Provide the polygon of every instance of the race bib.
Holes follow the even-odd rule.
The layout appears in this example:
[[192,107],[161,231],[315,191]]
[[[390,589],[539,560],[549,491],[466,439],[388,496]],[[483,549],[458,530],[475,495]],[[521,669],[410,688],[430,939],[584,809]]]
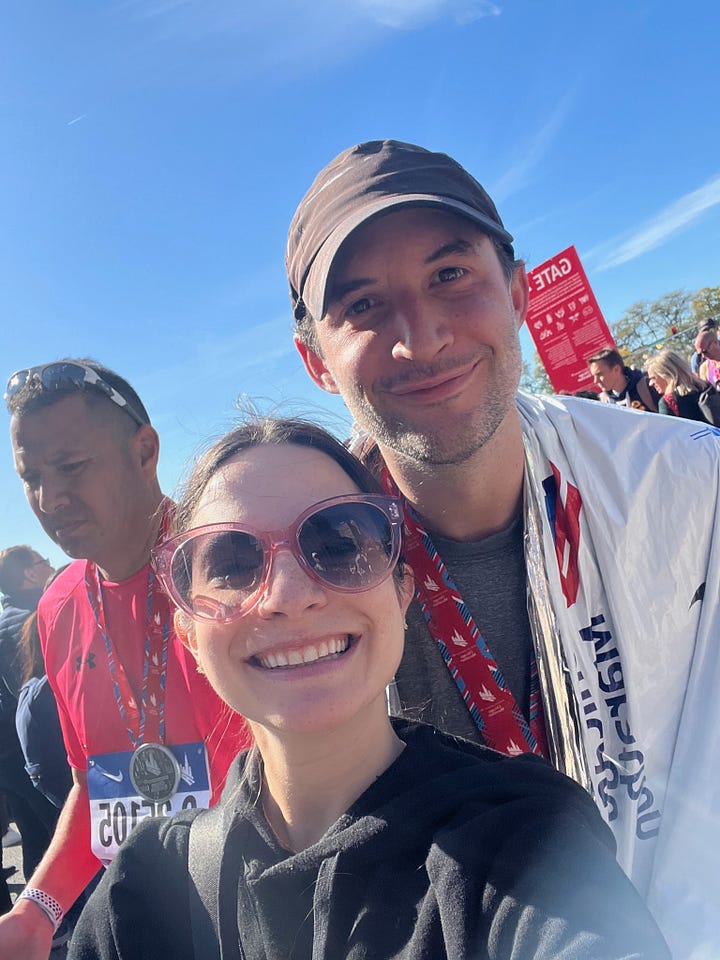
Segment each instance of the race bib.
[[167,746],[177,760],[180,770],[179,784],[176,793],[169,799],[155,802],[137,794],[131,779],[131,764],[135,751],[131,750],[88,757],[87,780],[91,820],[91,849],[95,856],[106,866],[110,863],[122,843],[144,818],[154,816],[169,816],[183,810],[209,806],[211,794],[206,749],[202,742]]

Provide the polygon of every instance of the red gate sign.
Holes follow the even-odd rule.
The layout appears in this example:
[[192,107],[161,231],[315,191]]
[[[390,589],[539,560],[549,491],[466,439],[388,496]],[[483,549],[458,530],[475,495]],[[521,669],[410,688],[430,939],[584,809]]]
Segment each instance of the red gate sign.
[[528,272],[530,295],[527,325],[545,369],[556,392],[565,391],[573,392],[580,389],[594,389],[587,365],[587,358],[603,347],[616,346],[598,305],[574,246],[570,247]]

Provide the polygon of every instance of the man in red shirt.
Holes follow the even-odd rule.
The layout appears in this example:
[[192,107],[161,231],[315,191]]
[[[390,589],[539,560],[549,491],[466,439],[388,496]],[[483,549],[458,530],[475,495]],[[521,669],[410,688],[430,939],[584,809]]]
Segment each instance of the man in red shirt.
[[0,921],[0,956],[22,956],[28,960],[46,960],[59,921],[103,863],[108,862],[129,832],[145,817],[208,804],[219,792],[231,759],[245,743],[243,721],[218,699],[173,633],[172,610],[149,564],[151,547],[162,538],[170,504],[162,494],[156,475],[160,440],[139,397],[125,380],[96,362],[71,359],[22,370],[10,377],[5,398],[12,417],[11,434],[15,465],[32,508],[49,537],[75,560],[45,594],[38,607],[38,623],[48,677],[54,692],[74,780],[49,849],[10,913]]

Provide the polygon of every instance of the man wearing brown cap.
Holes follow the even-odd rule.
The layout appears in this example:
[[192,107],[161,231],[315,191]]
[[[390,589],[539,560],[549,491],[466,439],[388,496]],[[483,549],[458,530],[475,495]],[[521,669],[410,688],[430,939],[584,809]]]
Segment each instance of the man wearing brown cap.
[[[525,271],[491,198],[472,176],[448,156],[396,141],[372,141],[346,150],[321,171],[301,203],[290,227],[286,261],[295,321],[295,340],[307,371],[320,388],[342,396],[357,424],[357,449],[374,462],[386,485],[405,497],[409,559],[418,587],[391,708],[509,753],[538,752],[591,789],[617,838],[619,858],[681,951],[690,941],[720,946],[720,931],[704,887],[715,870],[708,849],[720,839],[713,779],[701,770],[704,751],[698,730],[718,729],[718,709],[700,681],[699,660],[720,681],[713,631],[719,614],[702,604],[705,582],[718,574],[708,543],[699,549],[696,540],[680,575],[649,562],[655,526],[649,506],[672,501],[678,455],[694,465],[687,482],[703,486],[703,505],[719,496],[717,440],[710,432],[645,416],[620,418],[601,404],[516,395],[522,365],[518,333],[527,313],[528,287]],[[673,623],[673,668],[646,638],[658,635],[669,621]],[[681,863],[691,854],[696,882],[688,883]]]

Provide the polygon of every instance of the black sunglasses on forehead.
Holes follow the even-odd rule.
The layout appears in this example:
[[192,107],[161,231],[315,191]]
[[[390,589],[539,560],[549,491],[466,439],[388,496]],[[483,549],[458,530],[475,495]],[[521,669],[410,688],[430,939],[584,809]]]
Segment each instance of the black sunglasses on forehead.
[[26,384],[33,380],[38,381],[44,390],[51,391],[62,389],[69,384],[83,390],[92,389],[102,394],[122,409],[140,426],[148,423],[147,418],[141,416],[124,396],[91,367],[75,361],[66,361],[41,365],[17,371],[9,378],[4,396],[8,410],[10,401]]

